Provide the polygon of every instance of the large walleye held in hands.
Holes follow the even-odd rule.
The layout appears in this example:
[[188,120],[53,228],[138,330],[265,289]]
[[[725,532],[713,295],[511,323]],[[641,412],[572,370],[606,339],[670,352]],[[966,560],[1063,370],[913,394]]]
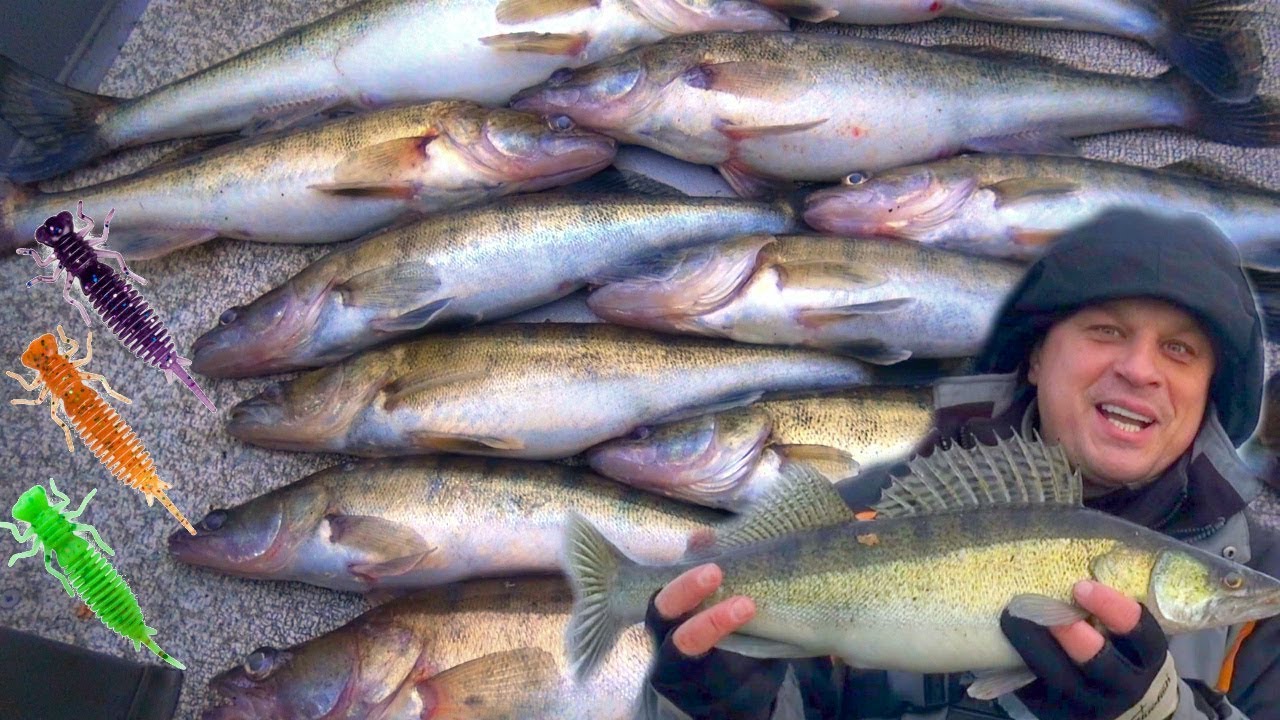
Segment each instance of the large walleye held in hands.
[[874,171],[970,151],[1057,151],[1072,148],[1069,138],[1135,128],[1180,127],[1217,142],[1243,146],[1280,145],[1280,103],[1258,96],[1237,105],[1214,99],[1175,70],[1153,79],[1085,72],[1044,58],[982,48],[926,47],[898,42],[813,33],[703,33],[670,39],[574,70],[559,70],[546,82],[515,95],[512,106],[551,115],[564,115],[625,142],[650,147],[686,161],[716,166],[741,195],[760,195],[779,180],[836,181],[853,170]]
[[468,325],[500,318],[562,298],[592,280],[602,281],[655,252],[752,233],[783,231],[795,225],[795,213],[789,205],[756,203],[730,198],[653,198],[611,195],[565,196],[516,197],[477,208],[441,215],[385,232],[322,258],[276,288],[247,305],[224,312],[217,327],[197,340],[192,350],[194,371],[217,377],[258,375],[328,365],[375,344],[432,328]]
[[475,581],[427,591],[377,607],[329,633],[289,648],[262,647],[249,654],[243,664],[213,677],[209,688],[221,704],[206,710],[201,720],[328,720],[339,718],[376,718],[380,720],[422,720],[426,718],[550,720],[633,720],[653,648],[643,626],[630,627],[590,683],[575,683],[564,657],[563,639],[572,601],[570,590],[561,578]]
[[721,337],[750,343],[815,347],[879,364],[891,364],[911,358],[959,358],[978,354],[1004,298],[1026,271],[1019,265],[878,239],[847,240],[811,235],[785,236],[757,235],[691,248],[668,257],[660,274],[610,283],[594,291],[587,302],[593,313],[606,321],[660,331]]
[[605,442],[584,453],[591,467],[603,475],[653,492],[705,506],[744,512],[773,489],[787,461],[804,462],[834,482],[859,475],[861,468],[905,459],[934,425],[930,390],[921,388],[863,388],[836,394],[815,397],[764,401],[745,407],[661,425],[638,428],[628,436]]
[[571,518],[564,550],[575,593],[575,612],[565,639],[579,676],[590,675],[620,631],[643,618],[651,593],[691,567],[712,560],[723,569],[723,585],[707,603],[738,595],[754,598],[757,615],[719,647],[753,657],[840,656],[853,667],[927,673],[978,671],[984,675],[968,689],[971,696],[989,699],[1035,679],[999,628],[1002,610],[1047,626],[1067,624],[1085,616],[1072,602],[1072,585],[1090,577],[1144,603],[1168,634],[1225,626],[1280,614],[1280,580],[1124,520],[1083,506],[1081,481],[1060,449],[1016,437],[993,446],[954,447],[911,461],[911,472],[884,491],[874,520],[855,520],[827,479],[799,464],[788,465],[786,480],[738,530],[727,529],[711,554],[665,567],[639,565],[624,556],[587,522]]
[[607,324],[496,324],[374,350],[276,385],[232,408],[227,430],[239,439],[272,448],[376,456],[425,454],[445,452],[539,459],[566,458],[607,439],[621,436],[638,426],[751,403],[766,393],[817,391],[884,383],[906,376],[920,383],[919,372],[896,373],[891,369],[875,369],[853,359],[810,350],[741,345],[719,340],[668,337]]
[[231,508],[212,510],[198,525],[198,535],[169,536],[169,551],[180,561],[250,578],[300,581],[337,590],[416,589],[472,578],[560,573],[559,551],[566,517],[573,511],[587,517],[631,555],[653,563],[677,562],[689,549],[705,549],[713,539],[713,527],[729,516],[638,491],[580,469],[539,462],[445,456],[350,463],[330,468]]
[[967,253],[1027,260],[1034,258],[1058,235],[1109,208],[1126,207],[1162,214],[1199,213],[1212,221],[1235,244],[1246,262],[1268,267],[1280,267],[1280,193],[1238,181],[1222,179],[1218,172],[1183,162],[1158,170],[1078,157],[974,154],[873,173],[855,172],[842,185],[810,193],[806,201],[805,221],[819,231],[853,237],[871,235],[913,240]]
[[543,80],[557,68],[584,64],[676,34],[701,31],[786,30],[786,19],[747,0],[365,0],[187,77],[130,100],[77,92],[30,73],[0,57],[0,118],[33,143],[31,149],[0,168],[11,180],[28,182],[77,167],[92,158],[117,149],[161,140],[234,131],[278,128],[332,108],[355,107],[367,110],[440,99],[469,100],[487,105],[504,104],[513,92]]
[[976,20],[1062,30],[1077,30],[1114,35],[1146,42],[1215,96],[1242,100],[1255,92],[1259,81],[1258,71],[1264,61],[1258,37],[1244,28],[1253,14],[1246,0],[763,0],[764,4],[795,17],[814,22],[828,21],[872,25],[922,22],[942,17]]
[[503,109],[488,109],[470,102],[443,101],[351,116],[293,132],[236,144],[89,187],[49,194],[0,184],[0,248],[28,243],[43,220],[83,200],[90,207],[115,208],[116,214],[110,230],[110,247],[129,258],[152,258],[217,237],[285,243],[327,243],[350,239],[386,225],[407,212],[425,213],[476,203],[510,193],[539,190],[580,180],[609,165],[616,148],[614,141],[602,135],[574,128],[572,123],[549,124],[534,115]]

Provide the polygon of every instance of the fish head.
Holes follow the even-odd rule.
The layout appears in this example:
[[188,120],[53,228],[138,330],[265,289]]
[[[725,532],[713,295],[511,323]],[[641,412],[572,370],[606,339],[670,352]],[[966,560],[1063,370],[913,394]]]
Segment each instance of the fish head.
[[73,218],[70,212],[64,211],[48,218],[35,232],[35,238],[38,243],[51,247],[64,237],[75,232]]
[[169,551],[179,561],[245,577],[268,578],[298,564],[296,555],[300,546],[314,535],[328,512],[330,497],[322,484],[301,482],[285,487],[231,508],[211,510],[197,525],[197,535],[182,530],[172,533],[168,540]]
[[21,363],[28,368],[36,370],[46,366],[48,361],[59,354],[59,349],[57,341],[51,333],[46,333],[31,341],[21,357]]
[[344,711],[352,702],[351,691],[360,667],[357,637],[345,628],[287,650],[264,646],[250,653],[241,665],[215,676],[208,687],[225,703],[205,711],[202,720],[254,720],[258,718],[287,718],[305,720],[346,716]]
[[1189,631],[1227,626],[1280,614],[1280,580],[1236,563],[1193,548],[1183,549],[1167,549],[1160,552],[1151,572],[1148,604],[1167,631]]
[[961,174],[948,174],[928,165],[917,165],[895,169],[876,175],[860,172],[850,173],[839,186],[816,191],[805,200],[804,221],[821,232],[848,236],[875,236],[919,240],[954,217],[978,187],[977,179]]
[[192,347],[192,371],[212,377],[245,377],[299,369],[297,358],[306,357],[302,347],[307,341],[319,320],[321,306],[327,295],[328,286],[299,276],[259,297],[248,305],[230,308],[219,316],[218,326],[198,338]]
[[29,523],[33,522],[49,509],[48,499],[43,486],[36,485],[23,493],[12,508],[12,515],[15,519]]
[[654,26],[668,35],[683,35],[692,33],[724,31],[775,31],[790,30],[789,22],[784,15],[750,0],[633,0],[627,4],[644,17]]
[[573,182],[592,175],[610,164],[616,152],[616,140],[582,128],[567,118],[545,119],[531,114],[507,109],[489,109],[472,106],[447,117],[438,128],[439,134],[427,148],[428,160],[422,166],[421,184],[446,192],[466,193],[478,191],[499,194],[536,191]]
[[243,401],[232,408],[227,426],[231,436],[269,448],[289,450],[312,450],[327,448],[338,451],[354,420],[386,383],[388,373],[380,373],[369,367],[365,357],[306,373],[287,383],[275,383],[258,395]]
[[583,67],[558,69],[542,84],[526,89],[513,96],[512,107],[546,116],[554,123],[559,116],[565,116],[582,126],[607,132],[623,130],[643,120],[644,110],[658,101],[668,86],[677,81],[686,70],[699,64],[697,53],[677,43],[667,47],[645,46]]

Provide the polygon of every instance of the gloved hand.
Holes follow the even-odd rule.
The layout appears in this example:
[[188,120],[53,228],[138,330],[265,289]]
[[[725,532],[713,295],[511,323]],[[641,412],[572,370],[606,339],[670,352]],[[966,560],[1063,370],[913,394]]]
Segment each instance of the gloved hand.
[[1166,637],[1151,613],[1142,605],[1099,583],[1085,581],[1076,585],[1076,599],[1081,607],[1095,615],[1110,632],[1109,638],[1103,636],[1084,620],[1061,628],[1046,628],[1030,621],[1011,616],[1007,610],[1001,615],[1001,628],[1038,680],[1014,693],[1041,720],[1072,720],[1083,717],[1098,720],[1168,720],[1178,706],[1179,681]]

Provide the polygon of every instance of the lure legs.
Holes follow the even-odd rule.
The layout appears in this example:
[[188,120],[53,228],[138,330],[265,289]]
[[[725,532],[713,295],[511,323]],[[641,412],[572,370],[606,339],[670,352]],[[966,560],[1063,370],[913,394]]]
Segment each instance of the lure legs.
[[[86,238],[90,247],[96,251],[99,256],[111,258],[117,262],[125,276],[134,280],[143,285],[148,284],[146,280],[129,269],[123,256],[118,252],[101,247],[108,241],[110,223],[116,211],[112,207],[104,220],[101,236],[97,238]],[[77,207],[78,218],[88,223],[91,229],[94,224],[93,219],[83,213],[83,201],[79,201]]]

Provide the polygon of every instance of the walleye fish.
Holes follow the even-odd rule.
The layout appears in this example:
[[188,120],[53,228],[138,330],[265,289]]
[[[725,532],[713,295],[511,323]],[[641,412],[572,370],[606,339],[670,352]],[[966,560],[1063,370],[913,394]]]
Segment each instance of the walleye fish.
[[216,377],[250,376],[329,365],[375,344],[430,329],[482,323],[542,305],[569,294],[594,279],[602,280],[656,252],[756,232],[785,230],[797,222],[791,205],[749,202],[734,198],[652,198],[616,195],[522,197],[431,218],[385,232],[320,259],[283,284],[245,306],[230,309],[221,316],[218,327],[198,339],[193,348],[193,370]]
[[818,391],[890,382],[906,376],[919,383],[919,372],[877,372],[858,361],[815,351],[748,346],[698,338],[667,338],[642,331],[605,324],[502,324],[445,334],[369,352],[271,387],[232,408],[227,430],[238,439],[271,448],[381,456],[446,452],[539,459],[565,458],[645,424],[749,404],[766,393]]
[[0,184],[0,248],[32,243],[33,232],[45,219],[83,200],[88,208],[116,209],[108,246],[129,258],[152,258],[217,237],[288,243],[326,243],[349,239],[382,227],[408,212],[426,213],[472,204],[510,193],[539,190],[579,180],[609,165],[616,148],[612,139],[575,128],[571,122],[549,124],[532,115],[503,109],[488,109],[469,102],[445,101],[352,116],[295,132],[235,144],[94,186],[50,194]]
[[767,0],[763,3],[791,16],[814,22],[828,21],[868,25],[915,23],[946,17],[1064,30],[1075,30],[1119,36],[1147,43],[1203,87],[1221,98],[1243,100],[1255,93],[1264,59],[1259,38],[1244,27],[1254,14],[1241,0]]
[[978,354],[1004,298],[1025,273],[1023,266],[879,239],[845,240],[819,236],[789,236],[755,235],[688,249],[669,257],[660,273],[609,284],[594,291],[587,302],[593,313],[606,321],[659,331],[721,337],[747,343],[807,346],[845,354],[876,364],[892,364],[911,358],[952,358]]
[[992,446],[954,447],[911,461],[911,473],[884,491],[874,520],[856,520],[826,478],[800,464],[788,465],[786,479],[739,528],[719,535],[718,552],[665,567],[639,565],[624,556],[585,520],[570,519],[564,548],[576,602],[566,641],[578,677],[589,677],[620,631],[642,619],[650,594],[683,571],[710,560],[721,566],[725,581],[708,603],[741,594],[755,599],[757,616],[718,646],[751,657],[839,656],[853,667],[927,673],[974,671],[983,675],[967,692],[984,700],[1015,689],[1035,679],[998,627],[1002,610],[1047,626],[1066,624],[1086,616],[1072,601],[1071,589],[1078,580],[1093,578],[1145,604],[1168,634],[1231,625],[1280,613],[1280,580],[1116,517],[1083,507],[1081,477],[1070,469],[1062,449],[1016,438]]
[[365,0],[187,77],[130,100],[75,91],[29,72],[0,57],[0,118],[33,143],[27,152],[1,167],[16,182],[29,182],[74,168],[112,150],[169,139],[237,131],[258,132],[287,126],[320,112],[343,107],[373,109],[443,99],[468,100],[487,105],[503,105],[515,91],[546,79],[555,69],[588,63],[676,34],[699,31],[786,30],[786,20],[774,12],[746,0]]
[[782,180],[835,181],[853,170],[874,171],[970,151],[1074,151],[1069,138],[1135,128],[1180,127],[1213,141],[1249,147],[1280,145],[1280,107],[1274,99],[1258,97],[1236,104],[1217,100],[1174,70],[1154,79],[1090,73],[1038,57],[983,48],[937,47],[816,33],[703,33],[665,40],[581,68],[559,70],[546,82],[516,94],[511,106],[552,116],[566,115],[585,127],[692,162],[716,166],[740,195],[756,196],[769,192]]
[[1062,232],[1110,208],[1127,207],[1163,214],[1199,213],[1210,219],[1236,244],[1246,262],[1280,268],[1280,193],[1212,176],[1213,171],[1184,162],[1157,170],[1077,157],[973,154],[874,173],[854,172],[843,185],[814,192],[806,200],[805,221],[822,232],[848,236],[872,235],[914,240],[968,253],[1025,260],[1034,258]]
[[519,718],[523,720],[631,720],[642,689],[653,646],[642,626],[628,628],[591,682],[575,683],[563,655],[563,639],[573,596],[561,578],[476,581],[423,592],[380,606],[325,635],[286,649],[262,647],[248,655],[243,665],[217,675],[209,686],[224,704],[205,710],[201,720],[327,720],[334,718],[377,718],[381,720],[420,720],[424,718]]
[[835,482],[857,475],[862,467],[882,464],[906,457],[933,427],[931,392],[926,388],[862,388],[835,395],[759,402],[750,406],[663,425],[640,427],[626,437],[610,440],[587,451],[585,455],[591,467],[607,477],[650,491],[696,504],[741,512],[756,504],[774,488],[786,462],[803,462]]
[[652,563],[677,562],[688,549],[705,549],[713,538],[713,527],[727,515],[639,492],[580,469],[535,462],[447,456],[353,463],[332,467],[232,508],[212,510],[199,524],[197,536],[169,537],[169,551],[180,561],[244,577],[271,580],[295,580],[336,590],[364,592],[382,588],[417,589],[470,578],[559,573],[559,551],[565,517],[571,510],[588,517],[632,555]]

